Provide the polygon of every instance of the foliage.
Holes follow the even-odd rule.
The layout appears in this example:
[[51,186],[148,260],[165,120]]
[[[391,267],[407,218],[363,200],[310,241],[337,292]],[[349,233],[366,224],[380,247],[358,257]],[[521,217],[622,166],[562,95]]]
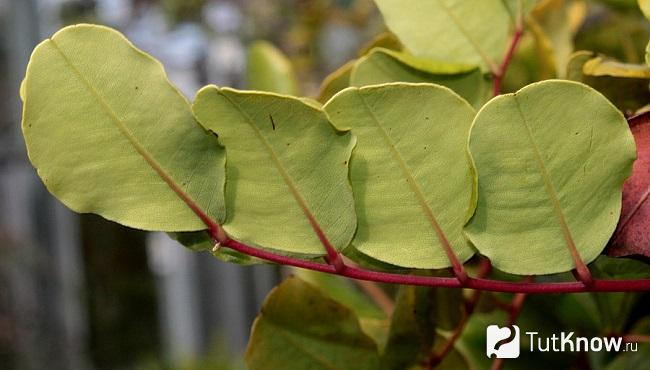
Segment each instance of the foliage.
[[[167,80],[160,64],[134,47],[119,32],[93,24],[65,27],[34,50],[20,93],[24,102],[23,131],[31,161],[51,193],[75,211],[95,213],[122,224],[142,229],[166,231],[193,249],[213,248],[213,255],[236,263],[275,262],[366,280],[417,285],[400,287],[394,309],[370,307],[355,289],[316,275],[288,279],[270,294],[254,327],[246,358],[251,369],[409,369],[485,367],[483,333],[487,323],[517,321],[531,329],[544,326],[544,311],[525,306],[526,292],[621,291],[611,295],[555,296],[535,302],[541,307],[564,307],[550,330],[575,326],[594,335],[622,335],[636,332],[644,296],[630,291],[650,290],[646,263],[602,256],[650,256],[645,200],[648,194],[646,115],[631,118],[632,130],[624,117],[647,109],[649,67],[636,60],[621,61],[597,52],[572,50],[590,10],[585,1],[542,0],[424,1],[375,0],[392,34],[383,34],[323,82],[318,101],[301,96],[291,63],[269,43],[255,43],[249,51],[248,67],[250,92],[210,85],[200,89],[191,106]],[[595,368],[618,368],[647,357],[641,353],[580,359],[572,353],[551,359],[555,367],[586,360]],[[478,291],[468,295],[448,287],[517,292],[514,296]],[[522,359],[539,368],[533,353]],[[517,275],[543,275],[521,282]],[[501,94],[502,87],[516,87],[514,93]],[[490,263],[499,269],[488,279]],[[579,281],[566,282],[572,270]],[[571,80],[545,80],[554,76]]]

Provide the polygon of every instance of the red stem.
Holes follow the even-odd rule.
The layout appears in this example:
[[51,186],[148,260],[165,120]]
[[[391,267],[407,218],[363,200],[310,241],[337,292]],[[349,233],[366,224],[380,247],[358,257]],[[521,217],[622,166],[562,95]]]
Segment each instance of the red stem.
[[508,49],[504,58],[498,70],[498,71],[493,72],[493,96],[497,96],[501,94],[502,81],[513,57],[516,49],[524,33],[523,18],[520,13],[515,23],[515,31]]
[[321,263],[294,258],[255,248],[231,239],[220,245],[251,256],[275,263],[308,269],[363,280],[394,284],[413,285],[434,287],[463,288],[500,292],[536,294],[586,292],[613,292],[646,291],[650,290],[650,279],[618,280],[601,280],[595,279],[591,285],[586,285],[580,281],[570,282],[555,282],[543,283],[503,281],[479,278],[470,278],[463,284],[456,278],[407,275],[366,270],[346,265],[342,270],[338,271],[334,266]]
[[[513,298],[510,307],[510,313],[506,327],[515,324],[523,308],[524,303],[527,295],[524,293],[517,293]],[[491,370],[500,370],[503,366],[504,362],[504,358],[495,358],[491,366]],[[528,276],[525,282],[531,283],[535,280],[533,276]]]
[[[474,290],[470,298],[465,301],[465,307],[463,316],[461,320],[450,337],[448,339],[443,348],[439,352],[432,355],[424,365],[426,369],[432,369],[439,365],[454,347],[455,344],[462,334],[466,325],[474,311],[480,298],[481,292],[480,290]],[[491,270],[491,263],[487,260],[482,260],[478,276],[482,278],[488,276]]]

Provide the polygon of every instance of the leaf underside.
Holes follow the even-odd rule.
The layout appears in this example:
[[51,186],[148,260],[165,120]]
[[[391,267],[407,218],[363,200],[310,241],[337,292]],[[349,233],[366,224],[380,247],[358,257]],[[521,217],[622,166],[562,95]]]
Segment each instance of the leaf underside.
[[232,237],[243,242],[281,252],[310,256],[323,255],[325,250],[317,235],[317,229],[322,231],[338,251],[348,246],[357,225],[351,189],[348,180],[348,164],[355,140],[351,133],[336,131],[327,120],[323,112],[312,104],[297,98],[269,93],[245,92],[208,85],[198,93],[193,106],[194,113],[203,126],[218,134],[227,151],[227,174],[226,199],[228,215],[224,228]]
[[358,227],[352,244],[361,252],[375,259],[398,266],[420,268],[441,268],[450,266],[438,227],[462,262],[473,256],[474,251],[462,233],[462,227],[473,209],[472,190],[473,179],[467,158],[466,139],[474,111],[469,104],[449,89],[437,85],[396,83],[358,88],[349,88],[336,95],[324,108],[334,125],[341,129],[351,129],[358,139],[352,160],[350,177],[357,206]]
[[544,274],[568,271],[575,266],[569,248],[574,245],[585,264],[592,261],[600,254],[615,228],[620,213],[622,184],[629,175],[636,153],[633,139],[622,114],[596,91],[584,85],[568,81],[550,80],[529,85],[518,92],[497,97],[480,110],[471,129],[469,147],[478,175],[478,201],[476,212],[466,228],[467,235],[479,251],[488,257],[496,267],[506,272],[518,274]]
[[475,107],[480,107],[487,101],[490,90],[488,81],[478,67],[454,64],[436,63],[428,59],[419,58],[404,53],[378,48],[358,60],[355,64],[350,77],[350,85],[358,87],[370,85],[394,82],[427,83],[432,83],[448,87],[464,98]]
[[[139,229],[167,231],[191,231],[205,229],[205,225],[188,206],[188,201],[202,208],[207,215],[217,221],[225,219],[223,192],[225,180],[225,153],[214,137],[203,130],[195,121],[187,101],[167,79],[161,64],[137,49],[119,33],[106,27],[91,25],[78,25],[63,29],[37,46],[29,63],[23,89],[24,106],[22,127],[30,159],[49,191],[76,212],[92,212],[119,223]],[[178,194],[188,197],[184,202]]]
[[379,358],[376,345],[361,329],[358,319],[351,310],[325,295],[313,286],[292,276],[274,289],[267,298],[258,317],[254,322],[246,356],[246,362],[251,370],[261,369],[268,370],[286,370],[289,363],[292,370],[375,370],[379,368]]
[[375,0],[376,4],[384,17],[385,22],[389,29],[394,32],[409,51],[417,56],[439,61],[472,65],[479,65],[484,72],[495,70],[506,48],[513,10],[510,6],[515,1],[492,0],[472,1],[432,0]]

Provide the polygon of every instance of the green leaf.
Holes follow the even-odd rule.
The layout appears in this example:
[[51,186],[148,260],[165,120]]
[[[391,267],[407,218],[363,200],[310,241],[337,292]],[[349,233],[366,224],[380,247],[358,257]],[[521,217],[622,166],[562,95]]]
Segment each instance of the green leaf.
[[247,69],[248,89],[273,92],[290,95],[300,95],[298,81],[291,63],[283,53],[270,43],[263,41],[256,41],[248,49]]
[[350,85],[358,87],[393,82],[432,83],[442,85],[450,88],[467,100],[475,107],[479,107],[486,102],[491,92],[489,82],[478,67],[465,65],[434,62],[430,59],[418,58],[406,53],[377,48],[373,50],[366,56],[359,59],[354,66],[350,78]]
[[[601,315],[601,319],[600,323],[603,328],[603,332],[621,332],[624,328],[630,318],[630,313],[636,303],[641,297],[641,293],[621,292],[614,293],[590,293],[596,303]],[[646,263],[626,258],[614,258],[602,255],[590,265],[590,269],[595,278],[606,279],[642,279],[650,277],[650,265]]]
[[551,80],[530,85],[515,93],[497,97],[484,106],[475,118],[470,135],[469,146],[478,174],[478,203],[475,214],[466,228],[467,234],[478,250],[489,258],[496,267],[506,272],[517,274],[546,274],[563,272],[575,268],[570,249],[574,246],[584,262],[589,263],[600,254],[616,226],[620,213],[622,184],[629,175],[636,155],[634,142],[626,121],[620,112],[599,93],[585,85],[569,81]]
[[325,103],[338,92],[350,86],[350,78],[352,70],[355,64],[355,61],[350,61],[333,72],[324,79],[320,89],[319,95],[317,99],[320,103]]
[[225,216],[223,192],[225,153],[213,135],[205,132],[195,121],[187,101],[167,79],[159,62],[137,49],[119,33],[106,27],[90,25],[78,25],[65,28],[37,46],[29,63],[23,88],[24,106],[22,127],[30,159],[49,191],[74,211],[95,213],[124,225],[145,230],[176,231],[192,231],[205,229],[205,225],[187,204],[194,203],[214,220],[221,221]]
[[573,53],[569,59],[567,66],[566,75],[567,79],[575,81],[582,82],[584,77],[583,68],[584,64],[595,56],[594,52],[581,50]]
[[635,111],[647,104],[650,100],[650,91],[648,87],[650,80],[650,67],[646,65],[623,63],[611,58],[584,51],[573,53],[568,66],[568,78],[587,84],[602,93],[622,111]]
[[473,65],[479,65],[483,71],[496,71],[501,58],[505,52],[514,8],[510,3],[514,1],[492,0],[470,1],[432,0],[374,0],[382,14],[389,29],[395,33],[408,50],[417,56],[445,62]]
[[435,290],[431,288],[410,286],[400,286],[397,296],[395,310],[392,317],[387,344],[381,358],[382,370],[400,370],[405,369],[426,359],[430,356],[436,333],[436,323],[434,309],[437,303],[435,299]]
[[650,79],[650,67],[643,65],[624,63],[614,60],[615,59],[599,56],[591,59],[583,65],[583,73],[590,76],[609,76],[627,78]]
[[245,243],[282,252],[313,256],[323,255],[325,250],[316,233],[322,231],[336,249],[341,250],[350,243],[356,227],[353,198],[348,178],[348,163],[355,140],[351,133],[334,130],[322,111],[313,102],[272,93],[248,92],[210,86],[200,89],[193,106],[194,113],[201,124],[217,134],[228,150],[226,200],[229,213],[223,227],[232,237]]
[[270,293],[253,325],[251,337],[246,353],[246,361],[250,370],[262,369],[267,370],[375,370],[379,368],[379,358],[376,345],[361,329],[357,318],[351,310],[328,297],[314,287],[296,278],[290,277]]
[[385,319],[385,315],[367,296],[354,286],[353,282],[346,278],[334,275],[304,269],[294,268],[293,272],[296,276],[304,281],[312,284],[328,294],[332,298],[354,311],[357,316],[362,318]]
[[375,259],[398,266],[420,268],[441,268],[451,266],[444,250],[444,243],[449,242],[461,261],[469,259],[475,252],[462,234],[462,227],[473,211],[472,187],[473,179],[467,158],[466,143],[469,128],[475,112],[468,103],[450,90],[437,85],[396,83],[358,88],[349,88],[336,95],[324,108],[333,124],[341,129],[352,129],[359,141],[351,163],[351,180],[356,202],[358,225],[353,244],[359,251]]
[[543,0],[538,3],[531,13],[528,19],[528,24],[537,44],[537,50],[541,60],[547,60],[546,66],[551,68],[550,75],[557,77],[564,77],[565,67],[573,50],[573,33],[570,22],[570,12],[572,4],[564,0]]

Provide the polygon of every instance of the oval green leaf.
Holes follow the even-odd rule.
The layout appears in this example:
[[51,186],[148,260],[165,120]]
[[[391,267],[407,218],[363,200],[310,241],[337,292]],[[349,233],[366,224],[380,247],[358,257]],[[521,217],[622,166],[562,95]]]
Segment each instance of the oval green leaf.
[[511,14],[516,7],[510,7],[514,1],[492,0],[469,1],[433,0],[374,0],[382,14],[389,29],[396,34],[407,49],[417,56],[440,61],[481,66],[483,71],[497,71],[500,59],[505,51],[512,18]]
[[589,263],[600,254],[616,226],[620,213],[622,184],[629,175],[636,155],[634,141],[623,115],[602,95],[585,85],[568,81],[550,80],[529,85],[518,92],[497,97],[481,109],[473,123],[469,141],[469,147],[478,175],[478,203],[475,214],[465,229],[467,234],[478,250],[489,258],[496,267],[506,272],[517,274],[545,274],[569,271],[575,267],[570,250],[574,245],[584,263]]
[[650,69],[647,65],[623,63],[609,57],[601,56],[593,52],[581,51],[573,54],[568,65],[568,78],[589,85],[603,94],[620,109],[626,112],[634,112],[647,104],[650,99],[650,92],[648,85],[650,78]]
[[352,129],[358,140],[351,165],[351,178],[358,218],[358,228],[353,244],[359,251],[381,261],[402,267],[425,268],[441,268],[451,266],[443,247],[445,242],[449,243],[462,262],[473,256],[474,251],[463,235],[462,228],[474,206],[471,199],[473,179],[467,158],[466,143],[469,128],[475,113],[471,106],[448,88],[429,84],[409,84],[399,83],[346,89],[330,100],[324,108],[334,125],[341,129]]
[[192,204],[201,208],[206,215],[219,222],[225,217],[223,188],[224,184],[225,153],[213,136],[202,129],[194,119],[188,102],[167,79],[160,63],[136,48],[119,33],[109,28],[92,25],[78,25],[65,28],[36,47],[29,63],[22,91],[24,102],[22,127],[30,159],[49,191],[74,211],[95,213],[124,225],[145,230],[176,231],[192,231],[206,229],[204,223],[187,205]]
[[358,87],[393,82],[432,83],[442,85],[450,88],[463,97],[475,107],[480,107],[486,102],[491,92],[488,80],[477,66],[473,66],[435,62],[429,59],[420,58],[401,52],[378,48],[358,60],[355,64],[350,77],[350,85]]
[[358,319],[351,310],[326,295],[311,285],[296,278],[291,277],[271,291],[253,325],[251,336],[246,353],[246,359],[249,369],[278,370],[379,370],[379,357],[376,344],[362,331]]
[[356,140],[350,132],[335,131],[315,102],[270,93],[250,92],[207,86],[198,92],[193,108],[196,117],[206,128],[218,134],[227,151],[227,169],[226,202],[229,214],[223,228],[237,240],[281,252],[315,256],[323,255],[325,250],[317,234],[322,231],[334,248],[341,250],[349,245],[356,227],[353,198],[348,178],[348,162]]

